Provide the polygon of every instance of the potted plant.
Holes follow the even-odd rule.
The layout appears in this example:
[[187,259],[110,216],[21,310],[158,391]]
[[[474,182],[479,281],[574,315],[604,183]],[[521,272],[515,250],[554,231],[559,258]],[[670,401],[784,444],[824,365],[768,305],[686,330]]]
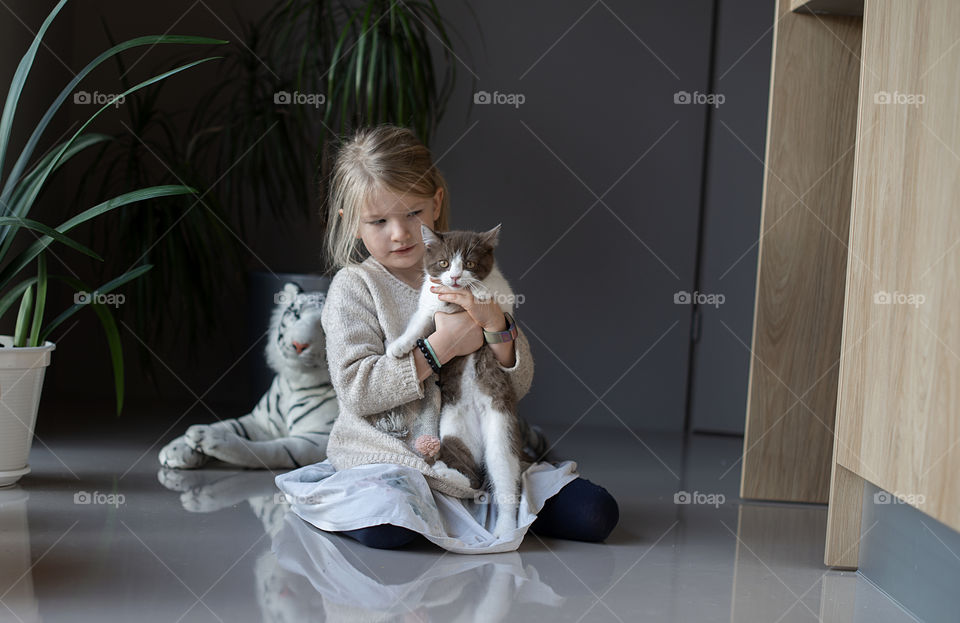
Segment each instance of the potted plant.
[[[48,274],[46,256],[54,243],[102,261],[97,253],[66,235],[74,227],[125,206],[150,199],[195,193],[195,189],[182,185],[163,185],[128,191],[96,205],[53,227],[28,218],[37,198],[46,187],[52,175],[74,156],[91,146],[107,140],[107,136],[85,132],[98,115],[127,95],[215,57],[193,61],[159,74],[126,89],[101,107],[64,142],[54,145],[48,153],[31,164],[33,153],[54,115],[83,78],[104,61],[130,48],[163,44],[219,44],[227,42],[209,38],[166,35],[140,37],[115,45],[95,58],[64,87],[35,127],[18,154],[8,153],[17,105],[43,37],[67,0],[60,0],[47,17],[21,61],[11,81],[0,119],[0,293],[0,317],[9,312],[19,300],[14,336],[0,336],[0,486],[11,485],[30,470],[27,463],[45,370],[55,347],[47,338],[51,332],[83,307],[89,306],[94,309],[105,331],[113,367],[118,415],[123,405],[123,361],[119,333],[110,311],[101,298],[150,270],[151,265],[140,265],[93,289],[74,277]],[[75,290],[74,303],[52,320],[45,322],[47,288],[50,280],[62,281]],[[15,236],[25,230],[36,239],[15,256],[11,250]],[[34,275],[25,278],[20,274],[27,268],[34,268]],[[4,162],[14,161],[4,177]]]
[[[241,43],[225,49],[218,79],[205,88],[187,110],[169,110],[158,105],[161,83],[138,92],[124,108],[127,116],[124,129],[99,147],[100,153],[89,171],[92,177],[108,172],[97,196],[107,196],[118,178],[144,185],[182,181],[202,190],[203,203],[181,218],[181,213],[195,203],[192,197],[167,197],[150,209],[110,216],[101,223],[104,232],[120,228],[130,233],[116,243],[117,258],[165,258],[154,272],[132,285],[131,322],[150,344],[172,335],[183,335],[190,344],[220,340],[222,310],[213,306],[186,305],[176,324],[158,320],[169,292],[183,301],[202,300],[214,291],[237,293],[245,287],[250,344],[262,334],[273,307],[273,295],[289,279],[308,289],[323,286],[325,280],[308,271],[250,270],[245,285],[237,268],[256,244],[249,228],[287,226],[313,214],[315,227],[322,230],[324,213],[316,209],[329,168],[328,146],[357,125],[387,122],[410,126],[427,145],[447,107],[458,74],[451,29],[434,0],[407,3],[384,0],[366,0],[345,4],[337,0],[274,0],[262,15],[244,25]],[[250,357],[251,401],[260,396],[274,375],[259,358]],[[141,367],[150,375],[154,354],[141,348]],[[166,164],[162,169],[143,165],[158,158]],[[121,82],[126,68],[117,60]],[[168,131],[181,122],[184,132]],[[197,242],[217,239],[215,246]]]

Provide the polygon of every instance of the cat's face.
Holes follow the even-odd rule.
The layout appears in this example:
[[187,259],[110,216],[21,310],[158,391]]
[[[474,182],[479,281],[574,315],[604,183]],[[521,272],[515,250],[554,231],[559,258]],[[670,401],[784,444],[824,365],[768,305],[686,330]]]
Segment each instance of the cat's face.
[[480,233],[465,231],[453,231],[440,234],[422,226],[421,233],[425,244],[424,267],[429,276],[440,280],[443,285],[456,288],[469,286],[486,278],[493,268],[494,262],[493,250],[497,243],[501,225],[489,231]]

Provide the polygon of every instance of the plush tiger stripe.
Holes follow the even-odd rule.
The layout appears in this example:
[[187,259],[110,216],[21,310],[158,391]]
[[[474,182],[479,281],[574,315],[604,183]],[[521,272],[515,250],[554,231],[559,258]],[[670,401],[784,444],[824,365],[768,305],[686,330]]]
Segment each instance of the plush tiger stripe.
[[[302,387],[296,387],[283,377],[276,376],[268,390],[251,413],[235,420],[226,420],[240,438],[258,444],[246,444],[245,452],[257,456],[265,463],[273,467],[297,467],[316,462],[319,454],[325,455],[330,432],[338,413],[336,395],[330,382]],[[238,456],[244,453],[238,447]],[[253,468],[259,465],[249,464]]]

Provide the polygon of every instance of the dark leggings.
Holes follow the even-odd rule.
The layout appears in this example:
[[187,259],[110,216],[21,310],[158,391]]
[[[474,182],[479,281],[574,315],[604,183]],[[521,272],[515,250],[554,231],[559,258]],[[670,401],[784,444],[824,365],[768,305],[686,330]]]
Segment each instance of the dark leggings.
[[[565,485],[556,495],[548,499],[530,528],[537,535],[578,541],[597,542],[605,540],[619,521],[619,508],[616,501],[605,489],[581,477]],[[381,549],[393,549],[407,544],[420,535],[416,531],[390,524],[381,524],[374,526],[340,532],[370,547]]]

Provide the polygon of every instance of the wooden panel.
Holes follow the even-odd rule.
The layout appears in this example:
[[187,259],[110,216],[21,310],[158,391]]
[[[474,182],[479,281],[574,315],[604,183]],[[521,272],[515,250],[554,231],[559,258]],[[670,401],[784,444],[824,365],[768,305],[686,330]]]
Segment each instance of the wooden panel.
[[759,258],[741,488],[741,497],[748,498],[825,503],[828,499],[840,345],[849,211],[852,183],[861,22],[851,17],[820,17],[790,12],[790,0],[780,0],[775,28]]
[[834,464],[827,520],[827,535],[824,559],[826,565],[848,569],[856,569],[859,555],[859,543],[861,535],[862,503],[863,499],[864,479],[840,465]]
[[826,14],[856,16],[860,16],[863,14],[864,0],[792,0],[791,7],[792,11],[820,14]]
[[[869,0],[864,17],[864,68],[860,96],[859,142],[853,203],[844,331],[844,344],[859,341],[859,346],[846,352],[841,364],[836,459],[839,464],[953,528],[960,530],[960,331],[960,112],[960,4],[954,0],[907,2],[900,0]],[[831,498],[831,506],[845,507],[845,500]]]

